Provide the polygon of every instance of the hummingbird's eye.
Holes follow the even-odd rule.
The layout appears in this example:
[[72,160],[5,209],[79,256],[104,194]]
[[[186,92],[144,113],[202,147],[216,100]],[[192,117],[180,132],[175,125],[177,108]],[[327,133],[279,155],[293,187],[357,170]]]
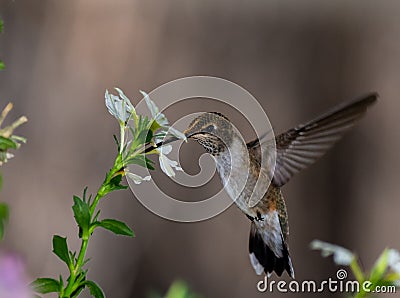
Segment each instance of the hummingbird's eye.
[[216,130],[217,126],[216,128],[215,124],[211,124],[207,126],[204,130],[205,132],[209,132],[210,133]]

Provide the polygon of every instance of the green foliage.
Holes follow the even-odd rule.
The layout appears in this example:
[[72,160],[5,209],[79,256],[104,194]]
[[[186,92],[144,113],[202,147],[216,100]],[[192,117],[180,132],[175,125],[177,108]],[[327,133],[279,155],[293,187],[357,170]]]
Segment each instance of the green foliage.
[[9,209],[6,203],[0,203],[0,240],[2,240],[4,236],[4,229],[5,223],[8,219],[9,215]]
[[58,256],[61,260],[69,266],[71,263],[68,247],[66,239],[60,236],[56,235],[54,236],[53,237],[53,253]]
[[42,294],[52,293],[55,292],[59,292],[60,288],[60,284],[57,280],[50,278],[39,278],[30,284],[30,285],[35,292]]
[[[8,152],[11,149],[16,149],[19,147],[21,142],[25,142],[27,139],[13,135],[13,130],[23,123],[27,121],[26,117],[22,116],[10,125],[3,128],[0,127],[0,166],[6,162],[14,156]],[[9,215],[9,209],[6,203],[0,203],[0,240],[2,240],[4,236],[5,230],[5,224],[8,219]],[[11,110],[13,105],[9,102],[0,114],[0,126],[1,126],[7,115]],[[0,18],[0,33],[3,28],[3,23]],[[0,190],[2,187],[2,177],[0,174]],[[1,68],[1,61],[0,66]]]
[[90,225],[90,220],[91,216],[90,213],[90,209],[88,203],[76,196],[73,196],[74,204],[72,207],[75,219],[77,223],[80,230],[79,237],[80,238],[82,238],[87,239],[88,237]]
[[0,137],[0,151],[7,151],[9,149],[17,149],[17,143],[12,140],[12,139],[1,136]]
[[129,164],[134,164],[147,168],[151,170],[154,170],[154,162],[146,157],[145,156],[144,154],[139,154],[135,156],[126,160],[126,163]]
[[104,219],[96,224],[96,225],[112,232],[118,235],[126,235],[124,236],[134,237],[134,232],[124,223],[120,221],[112,219]]
[[[7,161],[14,156],[8,151],[11,149],[18,149],[21,143],[25,143],[26,139],[19,136],[13,135],[14,130],[19,126],[27,121],[27,119],[24,115],[16,120],[10,125],[3,128],[0,127],[0,166]],[[0,116],[0,126],[4,121],[9,112],[12,110],[13,106],[11,103],[8,103],[1,113]]]
[[[314,249],[320,250],[324,257],[332,255],[335,263],[342,266],[348,266],[356,279],[360,285],[360,291],[353,296],[357,298],[366,297],[374,293],[377,288],[383,286],[395,288],[400,285],[400,254],[397,250],[391,249],[385,249],[376,261],[372,269],[369,271],[364,272],[362,269],[361,262],[358,257],[347,249],[339,246],[317,240],[314,240],[311,244],[311,248]],[[366,289],[362,286],[364,283],[368,283],[368,287]]]
[[95,282],[91,281],[87,281],[83,284],[89,288],[90,292],[91,295],[96,298],[104,298],[105,296],[102,290]]
[[148,297],[149,298],[201,298],[201,296],[193,292],[190,288],[187,283],[182,280],[177,280],[173,282],[168,290],[166,295],[161,295],[157,293],[150,293]]
[[186,283],[180,280],[176,281],[172,284],[165,297],[168,298],[194,298],[199,297],[199,296],[191,292],[190,289]]
[[[82,198],[77,196],[73,196],[73,214],[78,227],[78,235],[81,240],[81,245],[78,252],[69,251],[67,239],[56,234],[53,238],[53,251],[67,266],[69,270],[69,275],[65,286],[61,275],[59,281],[49,278],[39,278],[32,283],[32,287],[37,293],[44,294],[57,291],[59,297],[68,298],[77,297],[85,288],[89,289],[91,295],[97,298],[106,297],[100,287],[93,281],[87,279],[87,271],[83,268],[89,261],[85,256],[90,238],[96,228],[100,227],[119,235],[134,237],[134,232],[123,222],[113,219],[98,220],[101,211],[96,209],[100,200],[111,192],[126,189],[127,185],[122,184],[122,179],[125,174],[126,165],[133,164],[154,170],[153,162],[145,156],[145,147],[154,146],[155,136],[152,124],[156,115],[151,119],[136,114],[134,107],[120,89],[116,89],[120,97],[111,94],[106,91],[105,96],[105,102],[109,111],[118,121],[120,128],[120,138],[113,136],[119,150],[112,167],[108,172],[102,184],[95,195],[87,197],[87,188],[84,189]],[[136,184],[149,180],[149,176],[144,178],[132,173],[127,173]],[[13,142],[22,140],[0,140],[0,149],[14,146]],[[152,113],[157,110],[155,105],[148,97],[147,102],[151,104]],[[168,131],[165,116],[163,116],[164,125],[157,127]],[[127,131],[131,133],[132,140],[127,143],[126,136]],[[128,125],[129,119],[133,119],[131,126]],[[150,154],[160,153],[154,149]],[[162,130],[157,136],[167,133]],[[175,130],[176,134],[183,134]]]
[[104,189],[105,189],[105,194],[107,194],[110,192],[118,190],[123,190],[128,188],[128,186],[121,183],[122,181],[122,174],[118,174],[112,178],[109,182]]

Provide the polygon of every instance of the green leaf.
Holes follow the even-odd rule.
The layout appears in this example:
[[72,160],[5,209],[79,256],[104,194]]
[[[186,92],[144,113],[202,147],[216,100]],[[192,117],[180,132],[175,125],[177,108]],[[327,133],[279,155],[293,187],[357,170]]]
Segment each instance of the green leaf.
[[82,284],[78,286],[71,294],[70,298],[75,298],[79,297],[80,293],[84,290],[85,286]]
[[375,283],[384,278],[384,275],[388,266],[388,249],[385,249],[375,263],[371,271],[370,279],[369,280],[373,283]]
[[9,210],[8,205],[4,203],[0,203],[0,240],[3,239],[4,235],[4,226],[6,220],[7,222],[9,215]]
[[119,153],[120,146],[119,141],[116,135],[114,134],[113,136],[114,140],[117,145],[118,151]]
[[17,143],[16,143],[12,140],[10,138],[6,138],[2,136],[0,136],[0,150],[5,151],[7,151],[9,149],[17,149]]
[[9,216],[9,210],[8,205],[4,203],[0,203],[0,221],[3,220],[7,220]]
[[60,288],[63,288],[64,286],[64,282],[62,276],[63,275],[59,275],[59,280]]
[[158,122],[154,120],[151,125],[150,130],[153,132],[157,131],[160,127],[161,129],[161,126]]
[[2,240],[4,236],[5,232],[5,227],[3,222],[1,220],[0,222],[0,240]]
[[123,235],[127,236],[134,237],[134,232],[124,223],[120,221],[112,219],[105,219],[97,223],[97,225],[114,233],[119,235]]
[[105,296],[102,290],[99,285],[98,285],[93,281],[85,281],[84,284],[89,288],[90,292],[91,295],[96,298],[104,298]]
[[60,284],[57,280],[50,278],[38,278],[30,284],[34,292],[45,294],[55,292],[59,292],[60,288]]
[[74,204],[72,207],[74,214],[74,216],[78,225],[82,231],[83,235],[87,236],[89,228],[90,222],[90,214],[89,205],[78,197],[74,195],[73,200],[74,200]]
[[0,70],[2,70],[6,67],[5,66],[4,62],[0,60]]
[[151,141],[153,137],[153,132],[150,130],[148,130],[145,141],[147,143],[151,142]]
[[112,191],[117,190],[127,189],[129,187],[121,184],[122,178],[122,174],[119,174],[117,175],[111,179],[109,183],[106,187],[106,193],[108,193]]
[[146,164],[147,168],[151,170],[154,170],[155,169],[153,165],[154,165],[154,162],[146,157],[145,156]]
[[153,163],[154,165],[154,162],[146,157],[145,156],[144,154],[140,154],[132,158],[129,158],[126,162],[126,164],[134,164],[147,168],[151,170],[154,170]]
[[136,138],[132,141],[131,147],[132,149],[136,149],[142,146],[146,143],[147,136],[149,135],[149,131],[147,130],[143,130],[141,131],[140,131]]
[[167,298],[184,298],[195,297],[195,295],[192,295],[188,286],[184,281],[180,280],[176,280],[170,287],[166,295],[164,296]]
[[53,238],[53,253],[55,254],[63,261],[69,266],[71,263],[66,238],[56,235],[54,235]]

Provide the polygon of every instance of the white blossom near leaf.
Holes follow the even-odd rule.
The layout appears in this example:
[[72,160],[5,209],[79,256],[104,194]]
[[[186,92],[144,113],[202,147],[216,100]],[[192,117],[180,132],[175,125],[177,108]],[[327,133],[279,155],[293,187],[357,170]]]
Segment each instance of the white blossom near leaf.
[[[105,96],[105,103],[110,114],[114,116],[119,121],[120,127],[120,137],[117,143],[119,147],[119,152],[123,159],[124,165],[134,164],[145,167],[153,170],[152,161],[146,158],[146,155],[159,154],[159,161],[162,171],[170,177],[175,177],[175,171],[183,171],[178,162],[170,159],[166,156],[171,152],[172,148],[169,144],[158,148],[154,144],[161,142],[169,135],[179,139],[187,140],[185,135],[181,132],[170,126],[167,118],[159,109],[156,104],[152,101],[147,93],[140,91],[144,98],[147,106],[151,114],[151,118],[141,116],[137,114],[135,108],[120,88],[114,88],[118,92],[118,96],[110,93],[106,89]],[[149,181],[151,176],[142,177],[136,174],[127,171],[126,176],[136,184],[140,184],[144,181]],[[145,148],[152,143],[154,149],[150,151],[144,152]],[[129,132],[132,139],[127,140],[127,132]],[[150,139],[146,138],[150,135]],[[127,121],[132,119],[134,121]]]
[[351,262],[355,259],[355,255],[349,250],[340,246],[321,241],[317,240],[313,240],[311,244],[311,249],[318,250],[320,250],[323,257],[327,257],[331,255],[333,255],[333,259],[336,264],[339,265],[347,266],[351,264]]
[[169,126],[169,122],[165,115],[159,111],[159,109],[153,101],[152,101],[147,93],[143,91],[140,91],[143,96],[152,116],[152,118],[161,128],[165,129],[167,133],[173,135],[179,139],[181,139],[186,141],[187,140],[185,135],[181,132],[172,127]]
[[112,115],[118,120],[125,123],[130,117],[132,114],[136,115],[135,109],[131,103],[130,101],[119,88],[115,88],[115,90],[119,93],[119,97],[110,93],[106,89],[105,96],[105,103],[110,114]]
[[138,175],[133,173],[127,172],[126,175],[128,178],[132,180],[135,184],[139,184],[143,182],[144,181],[149,181],[151,180],[151,176],[148,176],[142,177]]
[[140,91],[140,92],[143,96],[147,105],[148,109],[149,109],[153,119],[162,127],[165,126],[167,126],[169,123],[166,117],[163,113],[160,113],[158,108],[153,101],[152,101],[147,93],[141,90]]
[[6,163],[9,160],[14,157],[14,154],[7,152],[1,152],[0,150],[0,166],[4,164],[2,163]]
[[172,146],[170,145],[166,145],[156,149],[159,155],[159,160],[160,166],[163,172],[170,177],[175,177],[175,173],[173,168],[178,171],[183,171],[183,169],[179,166],[178,162],[170,159],[165,155],[169,154],[172,150]]
[[394,249],[389,249],[388,256],[388,264],[391,269],[395,272],[400,275],[400,252]]

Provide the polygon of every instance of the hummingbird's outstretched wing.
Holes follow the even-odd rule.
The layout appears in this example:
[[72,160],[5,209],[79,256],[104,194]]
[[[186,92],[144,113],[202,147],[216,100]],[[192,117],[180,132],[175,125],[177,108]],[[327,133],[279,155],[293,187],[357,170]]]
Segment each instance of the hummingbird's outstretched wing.
[[[276,144],[276,163],[272,181],[275,186],[281,186],[287,183],[293,175],[305,168],[316,161],[320,157],[337,141],[341,138],[346,131],[353,127],[357,120],[361,118],[365,113],[368,107],[375,103],[378,97],[378,93],[372,93],[366,96],[337,106],[330,111],[305,124],[300,125],[281,134],[275,138]],[[253,154],[258,157],[261,153],[259,140],[257,139],[247,144],[249,149],[257,153]]]
[[300,125],[283,133],[276,137],[276,164],[272,183],[277,186],[281,186],[287,183],[293,175],[305,168],[316,161],[320,157],[337,141],[341,138],[346,131],[353,127],[357,120],[361,118],[365,113],[368,107],[375,103],[378,97],[378,93],[372,93],[362,98],[347,102],[337,106],[330,111],[305,124]]

